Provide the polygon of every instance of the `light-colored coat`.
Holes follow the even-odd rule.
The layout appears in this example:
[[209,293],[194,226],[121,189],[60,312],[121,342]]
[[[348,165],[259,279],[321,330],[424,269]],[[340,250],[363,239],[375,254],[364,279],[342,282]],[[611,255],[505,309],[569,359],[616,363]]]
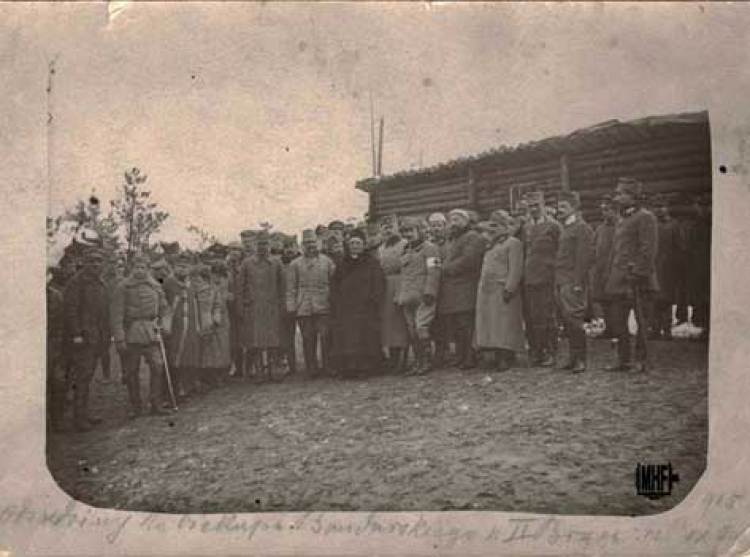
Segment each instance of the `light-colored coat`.
[[402,270],[401,287],[398,300],[399,305],[420,305],[423,295],[430,295],[436,298],[438,293],[440,278],[441,253],[439,247],[431,242],[425,241],[415,248],[408,246],[402,257]]
[[[514,237],[510,237],[496,243],[485,253],[476,302],[476,345],[481,348],[502,349],[517,351],[522,351],[525,347],[520,283],[523,275],[523,246],[521,241]],[[514,292],[513,296],[507,304],[503,298],[504,291]]]
[[240,299],[239,303],[242,310],[242,343],[249,348],[275,348],[281,346],[281,312],[285,299],[284,289],[285,289],[282,264],[277,258],[271,257],[263,259],[256,255],[245,259],[240,270],[238,289]]
[[386,279],[385,292],[381,304],[381,342],[383,347],[405,347],[410,343],[405,319],[401,310],[398,306],[399,296],[402,279],[402,263],[401,258],[406,248],[407,240],[401,239],[390,245],[384,242],[378,250],[380,264]]
[[325,255],[321,254],[312,258],[304,256],[299,257],[290,263],[286,271],[287,286],[286,293],[286,301],[287,311],[299,317],[317,315],[325,315],[330,313],[330,292],[331,280],[335,271],[335,265],[331,259]]
[[169,309],[164,292],[160,284],[150,277],[139,279],[130,277],[120,282],[115,291],[111,306],[111,325],[114,338],[116,342],[126,342],[130,344],[150,344],[158,341],[155,331],[154,322],[156,318],[166,318]]

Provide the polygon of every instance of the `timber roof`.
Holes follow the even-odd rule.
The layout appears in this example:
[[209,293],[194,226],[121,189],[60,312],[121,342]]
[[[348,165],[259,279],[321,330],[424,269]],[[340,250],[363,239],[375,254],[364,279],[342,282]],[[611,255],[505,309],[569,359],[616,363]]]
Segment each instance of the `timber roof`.
[[357,181],[355,187],[366,192],[376,189],[381,186],[394,186],[404,183],[421,181],[435,177],[460,172],[470,166],[489,164],[495,165],[499,164],[520,166],[562,155],[610,148],[629,143],[671,136],[688,128],[702,128],[708,126],[708,111],[656,116],[652,116],[624,122],[617,120],[611,120],[585,128],[580,129],[568,134],[520,144],[516,146],[499,146],[475,155],[459,158],[422,169],[403,171],[377,178],[373,177]]

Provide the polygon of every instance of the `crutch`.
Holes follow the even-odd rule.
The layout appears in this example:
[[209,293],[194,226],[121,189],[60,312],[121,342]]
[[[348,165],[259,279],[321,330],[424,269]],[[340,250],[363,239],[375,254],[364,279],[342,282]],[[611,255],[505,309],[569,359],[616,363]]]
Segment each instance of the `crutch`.
[[167,383],[168,390],[173,409],[177,413],[178,409],[174,392],[169,368],[163,338],[160,331],[157,334],[164,365],[165,372]]

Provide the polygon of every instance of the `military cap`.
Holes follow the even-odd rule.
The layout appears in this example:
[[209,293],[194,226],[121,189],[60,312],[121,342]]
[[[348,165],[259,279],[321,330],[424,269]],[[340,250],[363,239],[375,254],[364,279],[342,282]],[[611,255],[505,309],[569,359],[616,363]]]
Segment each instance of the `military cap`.
[[506,210],[499,209],[492,212],[490,216],[490,220],[484,222],[491,222],[497,225],[502,225],[506,226],[510,225],[512,218],[510,214]]
[[346,226],[344,222],[339,220],[334,220],[329,223],[328,227],[328,230],[332,230],[336,229],[341,230],[345,229]]
[[460,216],[461,218],[465,220],[467,224],[471,221],[471,217],[468,211],[467,211],[463,209],[452,209],[448,214],[449,217],[456,215]]
[[228,245],[228,249],[231,250],[242,250],[242,246],[240,242],[235,241],[231,241]]
[[305,229],[302,233],[302,242],[310,242],[308,241],[316,242],[317,240],[317,235],[315,230],[311,229]]
[[350,240],[354,238],[358,238],[362,240],[365,244],[367,240],[365,232],[361,229],[355,229],[350,233],[349,238]]
[[426,228],[427,224],[425,220],[420,217],[410,216],[401,219],[400,228],[401,230],[408,229],[412,229],[422,230]]
[[543,204],[545,200],[544,197],[544,193],[540,191],[535,191],[531,192],[528,192],[521,198],[529,204],[533,204],[535,205],[539,204]]
[[255,235],[255,231],[254,231],[250,229],[247,229],[240,232],[240,237],[243,238],[251,238]]
[[622,193],[625,193],[630,195],[636,197],[640,194],[642,187],[640,183],[636,179],[629,177],[620,177],[617,181],[616,190]]
[[437,222],[442,222],[446,224],[447,220],[444,214],[439,212],[435,212],[430,215],[428,219],[429,224],[430,223]]
[[566,202],[570,203],[574,207],[578,207],[580,204],[580,196],[579,192],[575,191],[560,191],[557,195],[557,199],[558,203],[562,202]]

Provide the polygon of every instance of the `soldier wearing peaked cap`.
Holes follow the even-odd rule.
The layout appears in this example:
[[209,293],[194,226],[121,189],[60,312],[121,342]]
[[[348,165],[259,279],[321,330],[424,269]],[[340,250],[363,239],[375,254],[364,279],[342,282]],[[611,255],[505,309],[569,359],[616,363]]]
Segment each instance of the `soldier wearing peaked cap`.
[[683,260],[682,234],[678,224],[671,216],[667,200],[663,197],[656,197],[651,201],[658,221],[656,267],[658,290],[655,294],[650,326],[650,337],[659,339],[672,340],[672,305],[677,303],[677,291],[681,264]]
[[616,225],[618,220],[618,212],[611,195],[604,195],[599,204],[602,220],[594,232],[595,260],[591,275],[592,298],[597,314],[605,320],[605,338],[613,338],[613,328],[611,310],[611,300],[606,291],[606,285],[607,281]]
[[560,369],[579,373],[585,371],[587,358],[586,335],[583,327],[588,303],[589,273],[594,259],[593,233],[589,225],[584,221],[579,212],[580,200],[577,192],[563,191],[558,194],[558,214],[560,218],[561,230],[555,264],[555,291],[557,304],[564,324],[569,347],[569,359],[567,363],[560,366]]
[[161,407],[163,393],[164,370],[159,342],[159,338],[162,320],[167,321],[169,308],[161,285],[149,275],[147,257],[139,255],[132,258],[132,267],[130,275],[117,286],[112,302],[111,321],[113,334],[123,368],[123,378],[128,390],[131,417],[136,417],[142,413],[140,390],[140,365],[142,357],[148,363],[150,376],[150,412],[155,415],[165,414]]
[[111,336],[109,317],[109,302],[105,285],[101,277],[104,259],[104,253],[100,248],[92,247],[85,250],[83,268],[72,277],[66,286],[63,294],[64,304],[65,338],[66,350],[72,364],[75,387],[74,412],[74,426],[79,431],[88,431],[101,420],[89,415],[89,398],[90,384],[95,372],[96,364],[102,353],[109,347]]
[[530,192],[526,197],[529,213],[529,217],[524,229],[524,271],[523,282],[526,324],[526,334],[529,346],[530,362],[532,366],[554,366],[557,341],[557,316],[555,297],[555,264],[561,230],[560,225],[546,214],[543,192]]
[[635,312],[638,329],[635,346],[636,371],[645,371],[647,354],[646,331],[648,326],[645,308],[651,295],[657,290],[656,273],[656,262],[658,235],[658,225],[654,215],[640,206],[638,200],[641,187],[637,181],[631,178],[620,178],[617,184],[614,197],[620,212],[620,219],[616,227],[606,289],[607,295],[612,298],[612,315],[614,331],[618,339],[618,363],[607,368],[616,371],[627,371],[633,369],[633,362],[628,321],[631,310]]
[[433,365],[431,339],[431,328],[436,312],[436,304],[439,287],[442,258],[439,248],[425,238],[427,223],[421,218],[412,217],[402,220],[401,229],[408,243],[401,258],[402,268],[402,280],[398,296],[398,303],[403,312],[411,342],[417,361],[414,374],[423,374],[431,371]]
[[[302,334],[303,350],[306,372],[311,377],[329,370],[331,342],[330,340],[331,284],[336,267],[332,260],[325,255],[319,253],[317,237],[312,229],[303,231],[302,241],[303,255],[289,264],[286,277],[286,309],[299,325]],[[322,362],[317,361],[317,351],[318,341],[321,345]]]

